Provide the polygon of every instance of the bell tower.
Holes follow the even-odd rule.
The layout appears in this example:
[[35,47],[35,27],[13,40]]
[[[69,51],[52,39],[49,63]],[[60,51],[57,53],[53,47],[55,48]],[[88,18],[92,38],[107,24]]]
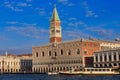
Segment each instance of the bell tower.
[[50,22],[50,43],[52,43],[61,42],[62,38],[61,32],[61,28],[60,19],[57,12],[56,6],[55,4],[54,8]]

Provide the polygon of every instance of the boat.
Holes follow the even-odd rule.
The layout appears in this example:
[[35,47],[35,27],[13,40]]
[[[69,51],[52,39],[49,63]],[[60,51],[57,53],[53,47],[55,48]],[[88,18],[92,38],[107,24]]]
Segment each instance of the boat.
[[83,71],[83,73],[81,74],[86,75],[115,75],[120,74],[118,70],[113,68],[84,68]]
[[120,73],[117,69],[111,68],[83,68],[81,69],[76,69],[78,70],[74,69],[65,71],[60,71],[59,74],[70,75],[116,75],[120,74]]
[[79,71],[75,69],[69,69],[71,70],[64,71],[60,71],[59,74],[68,75],[79,75],[83,73],[82,71]]
[[56,72],[49,72],[46,74],[51,75],[56,75],[60,73]]

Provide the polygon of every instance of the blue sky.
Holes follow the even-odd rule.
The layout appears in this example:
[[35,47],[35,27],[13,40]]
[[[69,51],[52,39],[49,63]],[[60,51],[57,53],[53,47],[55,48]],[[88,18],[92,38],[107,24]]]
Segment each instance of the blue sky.
[[9,53],[21,54],[19,53],[32,53],[32,46],[37,46],[50,43],[49,42],[49,35],[50,19],[53,11],[54,5],[55,4],[56,4],[58,13],[61,20],[62,32],[62,36],[63,41],[69,40],[73,40],[75,39],[93,37],[91,38],[106,40],[113,40],[117,37],[120,37],[120,1],[118,0],[0,0],[0,54],[5,53],[6,49]]

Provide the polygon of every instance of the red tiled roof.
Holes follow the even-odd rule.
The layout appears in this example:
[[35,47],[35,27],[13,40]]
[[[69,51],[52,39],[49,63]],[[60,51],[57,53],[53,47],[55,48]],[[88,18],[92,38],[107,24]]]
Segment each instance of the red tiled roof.
[[32,54],[20,54],[17,56],[32,56]]

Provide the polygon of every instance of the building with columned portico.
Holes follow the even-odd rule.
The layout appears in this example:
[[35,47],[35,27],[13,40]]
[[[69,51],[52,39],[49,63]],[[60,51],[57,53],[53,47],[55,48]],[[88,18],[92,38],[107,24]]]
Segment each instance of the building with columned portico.
[[112,49],[110,50],[106,50],[102,51],[94,52],[93,56],[94,58],[94,67],[120,67],[120,49]]

